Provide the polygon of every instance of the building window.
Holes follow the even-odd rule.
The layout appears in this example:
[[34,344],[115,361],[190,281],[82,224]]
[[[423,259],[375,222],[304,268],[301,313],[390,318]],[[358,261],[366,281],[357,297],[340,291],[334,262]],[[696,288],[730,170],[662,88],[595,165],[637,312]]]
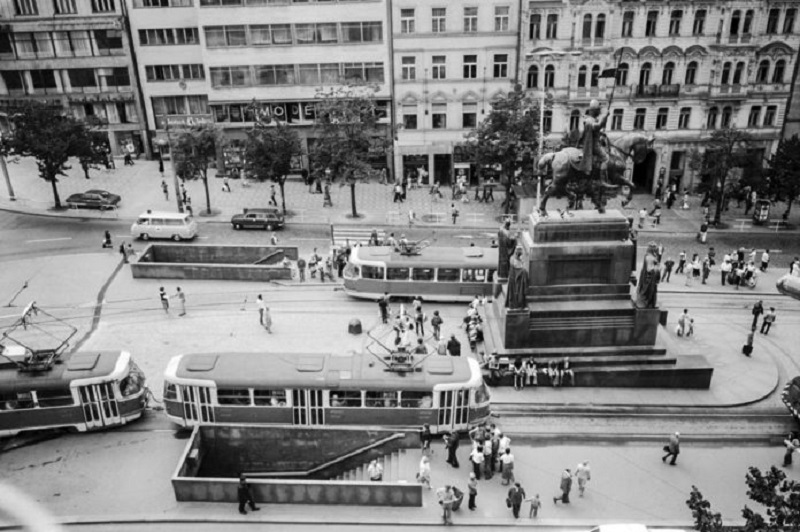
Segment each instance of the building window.
[[463,58],[463,79],[477,79],[477,55],[464,55]]
[[580,122],[581,116],[579,110],[574,110],[570,112],[569,125],[569,130],[570,132],[579,130],[580,126]]
[[783,30],[783,34],[789,34],[793,33],[793,28],[795,21],[797,10],[798,9],[792,8],[786,10],[784,21]]
[[612,115],[611,126],[611,130],[617,131],[622,130],[622,127],[624,115],[624,109],[614,109]]
[[94,13],[109,12],[115,12],[115,7],[114,0],[92,0],[92,9]]
[[[338,42],[338,29],[335,23],[309,23],[305,24],[294,24],[294,31],[297,44],[332,43]],[[368,31],[362,32],[361,23],[355,23],[346,28],[343,26],[343,37],[348,37],[351,35],[357,39],[361,39],[354,42],[360,42],[365,39],[372,39],[375,37]],[[250,37],[249,44],[256,44],[256,40],[261,41],[257,44],[268,44],[269,40],[268,35],[264,35],[265,26],[249,26]],[[379,41],[382,37],[382,26],[378,29]]]
[[632,36],[632,32],[635,13],[632,11],[626,11],[623,16],[622,28],[621,37],[626,38]]
[[728,85],[730,80],[731,64],[730,62],[724,62],[723,67],[721,78],[721,85]]
[[464,7],[464,32],[477,32],[478,12],[478,7]]
[[645,126],[646,112],[646,108],[637,108],[635,112],[633,127],[633,129],[643,130]]
[[494,54],[493,73],[493,78],[504,78],[508,77],[508,54]]
[[708,129],[716,129],[717,120],[718,112],[718,107],[711,107],[708,112],[707,122],[706,127]]
[[733,78],[733,85],[737,85],[741,84],[741,80],[745,65],[744,62],[738,62],[735,68]]
[[477,125],[477,103],[473,102],[466,103],[462,103],[462,128],[466,129],[475,128]]
[[[255,84],[259,86],[294,85],[295,81],[294,65],[257,65],[255,68]],[[337,71],[337,78],[340,77]]]
[[173,45],[198,44],[197,28],[164,28],[162,29],[157,29],[139,30],[139,34],[140,44],[144,46],[163,45]]
[[778,22],[780,17],[780,9],[774,8],[769,10],[766,32],[768,34],[773,34],[777,33]]
[[52,70],[30,70],[31,85],[34,92],[40,91],[45,92],[53,92],[57,87],[55,79],[55,72]]
[[205,79],[205,72],[202,64],[186,64],[184,65],[151,65],[145,66],[146,78],[148,82],[169,81],[177,81],[183,79],[187,79],[200,80]]
[[495,31],[502,31],[504,32],[509,30],[509,12],[510,8],[507,6],[495,6],[495,13],[494,17],[495,23]]
[[767,106],[766,111],[764,117],[763,126],[773,126],[775,123],[775,119],[777,112],[777,106]]
[[168,96],[164,97],[152,97],[152,104],[153,112],[155,116],[173,115],[187,115],[208,114],[209,112],[207,96]]
[[446,79],[446,56],[432,56],[432,79]]
[[698,65],[696,61],[691,61],[687,66],[685,76],[685,80],[684,85],[691,85],[695,84],[696,80],[696,74]]
[[533,14],[530,16],[529,29],[529,39],[533,39],[537,40],[540,39],[541,14]]
[[586,87],[587,77],[587,70],[588,72],[587,66],[583,65],[579,67],[578,74],[578,88],[582,88]]
[[656,35],[656,31],[658,18],[658,11],[649,11],[647,15],[645,31],[645,37],[653,37]]
[[670,20],[669,33],[670,36],[680,36],[680,28],[683,15],[683,10],[673,10],[671,14]]
[[538,88],[539,83],[538,82],[539,73],[539,69],[537,65],[532,65],[528,68],[527,77],[527,82],[526,84],[527,88]]
[[[210,26],[204,28],[205,32],[206,45],[208,48],[219,47],[242,46],[247,45],[247,37],[246,26]],[[151,30],[143,30],[148,32]]]
[[732,14],[730,24],[730,30],[729,32],[732,37],[738,35],[741,16],[740,10],[735,10]]
[[756,77],[756,83],[766,83],[768,79],[770,67],[770,61],[765,59],[760,62],[757,70]]
[[382,31],[382,22],[354,22],[352,23],[341,23],[342,42],[348,43],[369,42],[382,42],[383,38]]
[[[212,67],[209,69],[211,84],[213,88],[228,87],[242,87],[250,85],[249,67],[243,66],[236,66],[232,67]],[[305,76],[301,70],[300,83],[305,85],[307,80],[314,84],[313,76],[309,76],[306,72]],[[316,65],[301,65],[304,67],[316,67]],[[319,83],[317,78],[316,83]]]
[[675,66],[673,62],[670,61],[665,64],[662,71],[662,85],[671,85],[673,80],[673,75]]
[[628,78],[629,66],[627,63],[621,63],[618,67],[615,76],[615,85],[627,85]]
[[59,15],[70,14],[77,14],[77,8],[74,0],[53,0],[55,14]]
[[433,103],[432,106],[432,129],[446,129],[447,125],[447,103]]
[[727,106],[723,108],[721,118],[721,128],[728,128],[731,126],[732,114],[732,106]]
[[416,60],[414,56],[405,56],[401,58],[402,67],[401,78],[404,80],[412,80],[416,79]]
[[408,34],[415,33],[415,9],[401,9],[400,14],[400,30],[401,34]]
[[758,127],[760,122],[761,106],[752,106],[749,113],[748,118],[748,127]]
[[778,84],[784,82],[784,76],[785,64],[786,64],[785,60],[781,59],[776,62],[772,78],[772,83]]
[[582,36],[584,40],[591,40],[592,28],[592,14],[585,14],[583,20],[583,25]]
[[706,9],[700,9],[695,12],[692,34],[696,36],[702,35],[704,32],[704,28],[706,17]]
[[384,83],[384,76],[383,63],[377,62],[370,62],[366,63],[344,63],[344,75],[346,80],[355,80],[379,83]]
[[417,105],[402,105],[403,115],[403,125],[404,129],[412,130],[416,130],[418,128],[417,115]]
[[558,14],[550,14],[547,16],[546,37],[548,39],[557,39]]
[[36,0],[14,0],[15,14],[19,16],[27,16],[38,15],[38,6]]
[[746,12],[742,29],[742,34],[747,35],[751,34],[752,30],[752,23],[755,11],[751,10],[746,11]]
[[691,108],[687,107],[683,107],[685,108],[681,108],[679,116],[678,127],[680,129],[688,129],[690,121],[691,113]]
[[554,77],[555,69],[553,65],[548,65],[545,67],[544,80],[544,88],[554,88]]
[[432,32],[437,33],[444,33],[446,30],[446,8],[432,8]]
[[600,13],[597,17],[595,29],[595,39],[600,39],[600,40],[604,38],[605,26],[605,15]]
[[[135,8],[157,8],[180,7],[193,7],[193,0],[134,0],[133,4]],[[202,0],[200,5],[203,5]]]
[[642,65],[640,71],[639,85],[642,87],[649,85],[650,83],[651,63],[647,62]]
[[547,134],[551,133],[552,129],[552,114],[553,114],[552,110],[545,110],[543,116],[543,134]]
[[592,67],[591,74],[591,82],[590,80],[591,87],[598,87],[599,83],[599,79],[600,69],[599,65],[595,65]]
[[665,129],[667,125],[668,113],[668,108],[659,108],[658,111],[655,126],[657,130]]

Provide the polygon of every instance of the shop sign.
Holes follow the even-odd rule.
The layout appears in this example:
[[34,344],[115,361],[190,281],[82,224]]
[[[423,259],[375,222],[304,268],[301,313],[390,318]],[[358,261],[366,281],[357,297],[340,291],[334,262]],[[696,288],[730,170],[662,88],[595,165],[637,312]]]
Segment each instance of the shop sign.
[[184,115],[156,116],[156,125],[157,129],[164,129],[168,126],[171,128],[181,128],[198,126],[213,123],[213,116],[209,114],[210,115]]

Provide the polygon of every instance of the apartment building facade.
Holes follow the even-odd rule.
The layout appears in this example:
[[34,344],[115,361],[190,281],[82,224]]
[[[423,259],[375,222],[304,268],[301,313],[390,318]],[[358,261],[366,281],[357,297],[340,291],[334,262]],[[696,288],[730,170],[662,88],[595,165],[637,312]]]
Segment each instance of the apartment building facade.
[[507,94],[513,87],[517,72],[518,0],[454,0],[435,2],[422,2],[418,0],[392,0],[392,51],[394,66],[394,106],[398,125],[394,164],[396,175],[410,175],[424,168],[428,175],[444,184],[450,183],[453,176],[462,172],[474,180],[476,169],[468,150],[464,148],[466,134],[473,129],[491,109],[491,101]]
[[147,134],[131,56],[131,49],[125,25],[123,0],[10,0],[0,3],[0,111],[10,114],[32,100],[68,110],[73,115],[106,132],[112,152],[118,155],[131,143],[138,152],[148,154]]
[[[148,125],[157,144],[165,148],[172,131],[194,124],[215,123],[222,127],[232,144],[221,161],[227,166],[241,166],[240,147],[254,121],[253,101],[258,109],[297,128],[305,148],[313,141],[314,105],[320,90],[351,82],[363,82],[377,87],[376,96],[385,113],[381,119],[390,133],[390,66],[386,2],[382,0],[127,0],[143,91]],[[386,155],[382,153],[375,156],[375,167],[386,166]],[[307,161],[297,160],[297,168],[307,167]]]
[[[755,155],[768,156],[779,140],[792,85],[800,37],[797,20],[799,1],[710,1],[662,2],[653,0],[566,2],[530,0],[523,8],[521,77],[529,91],[549,93],[555,100],[551,109],[546,110],[544,127],[549,145],[559,145],[565,134],[577,128],[591,99],[598,99],[610,112],[608,131],[610,139],[630,131],[646,131],[657,139],[655,147],[645,162],[632,168],[632,178],[639,187],[655,191],[659,177],[680,187],[693,187],[699,179],[690,169],[691,153],[699,150],[714,129],[730,126],[748,130],[754,138]],[[616,78],[604,79],[599,76],[607,68],[617,68]]]

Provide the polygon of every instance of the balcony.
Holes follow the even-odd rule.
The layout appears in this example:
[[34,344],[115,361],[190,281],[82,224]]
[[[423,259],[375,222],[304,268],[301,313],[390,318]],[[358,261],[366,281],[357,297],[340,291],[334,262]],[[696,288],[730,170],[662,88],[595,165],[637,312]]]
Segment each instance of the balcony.
[[680,85],[676,84],[667,84],[663,85],[632,85],[631,96],[636,99],[645,98],[678,98],[680,93]]

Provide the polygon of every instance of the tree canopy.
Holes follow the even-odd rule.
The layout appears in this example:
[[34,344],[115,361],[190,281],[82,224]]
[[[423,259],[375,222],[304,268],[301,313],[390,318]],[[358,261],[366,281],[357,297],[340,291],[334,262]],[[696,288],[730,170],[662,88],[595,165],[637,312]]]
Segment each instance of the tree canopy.
[[225,144],[225,138],[220,129],[212,124],[205,124],[193,127],[179,134],[172,145],[172,151],[175,158],[175,167],[178,177],[185,180],[202,180],[205,188],[207,214],[212,214],[208,184],[208,169],[210,165],[215,163],[217,155],[217,149],[222,149]]
[[752,139],[751,135],[746,131],[732,127],[714,130],[706,143],[706,150],[703,157],[702,170],[704,178],[699,190],[710,192],[716,199],[716,206],[713,224],[720,224],[725,195],[730,193],[735,184],[735,179],[731,171],[735,168],[740,168],[746,164],[749,159],[747,151]]
[[800,195],[800,137],[795,135],[790,138],[781,140],[775,153],[769,161],[768,182],[769,195],[776,201],[785,201],[787,205],[783,218],[788,218],[793,203]]

